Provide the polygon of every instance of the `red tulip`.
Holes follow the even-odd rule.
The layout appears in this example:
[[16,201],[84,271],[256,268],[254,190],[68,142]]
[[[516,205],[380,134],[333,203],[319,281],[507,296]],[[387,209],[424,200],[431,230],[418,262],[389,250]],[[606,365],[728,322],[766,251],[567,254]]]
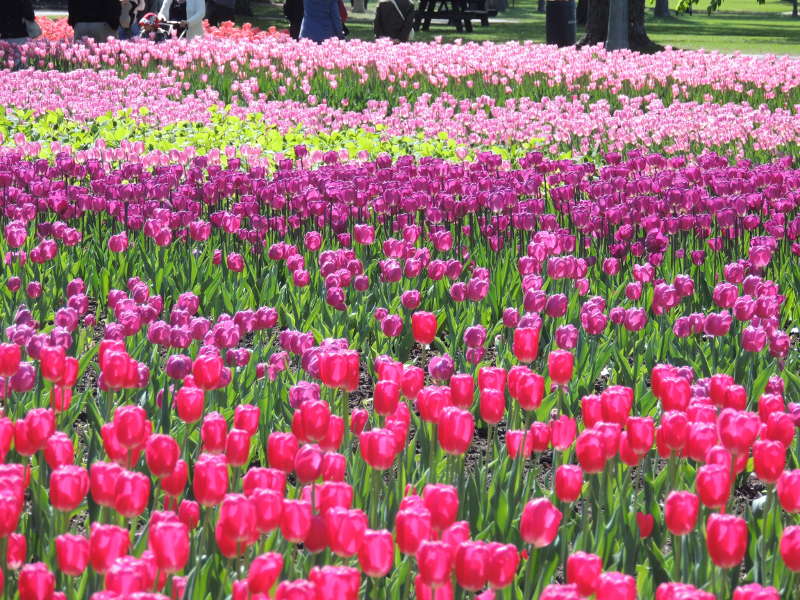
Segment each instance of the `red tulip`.
[[350,431],[355,435],[360,435],[363,431],[369,418],[369,412],[364,409],[354,409],[350,416]]
[[714,513],[709,516],[707,522],[707,550],[712,562],[720,568],[731,568],[740,564],[747,550],[748,538],[747,524],[745,520],[734,515]]
[[430,345],[436,337],[437,325],[437,316],[433,313],[420,311],[416,311],[411,315],[412,330],[412,334],[415,341],[422,345]]
[[72,440],[65,434],[61,432],[55,432],[47,441],[44,450],[44,454],[45,460],[50,468],[54,470],[63,465],[68,465],[74,463],[74,446]]
[[54,382],[58,381],[62,376],[64,369],[66,355],[65,350],[62,346],[50,346],[46,345],[41,348],[39,357],[41,374],[43,378],[49,381]]
[[8,378],[15,374],[19,369],[21,358],[21,350],[18,345],[11,343],[2,343],[0,346],[0,378]]
[[148,535],[148,547],[153,553],[159,571],[170,574],[183,570],[189,558],[190,541],[188,527],[181,521],[162,521],[151,526]]
[[237,542],[245,542],[253,538],[256,527],[257,516],[254,502],[242,494],[231,493],[225,495],[219,510],[218,524],[224,529],[226,537]]
[[778,478],[776,488],[779,501],[784,510],[790,513],[800,513],[800,469],[796,470],[786,471]]
[[688,419],[685,413],[677,411],[669,411],[662,414],[661,427],[661,431],[665,445],[673,452],[680,452],[685,446],[688,440],[689,426]]
[[551,438],[551,442],[554,449],[559,451],[563,451],[569,448],[575,440],[577,429],[576,420],[565,415],[560,415],[558,419],[552,420],[550,424]]
[[280,575],[283,568],[283,555],[273,552],[269,552],[256,557],[251,563],[248,572],[247,578],[248,590],[250,594],[268,594]]
[[487,580],[487,570],[490,553],[489,545],[482,541],[465,541],[458,548],[455,555],[455,573],[458,584],[466,590],[477,591],[485,587]]
[[432,522],[430,512],[423,506],[416,506],[405,509],[398,510],[395,521],[396,533],[396,542],[400,551],[405,554],[416,555],[420,545],[424,541],[430,539],[432,532]]
[[440,531],[445,529],[456,521],[459,505],[459,500],[457,491],[455,487],[451,485],[441,484],[427,484],[423,490],[423,499],[426,507],[430,513],[432,525],[435,529]]
[[655,429],[652,417],[629,417],[625,423],[628,443],[633,451],[639,455],[644,455],[652,448],[654,440]]
[[88,565],[89,557],[89,540],[82,536],[70,534],[64,534],[56,537],[55,542],[56,557],[58,570],[69,576],[76,577],[82,575]]
[[180,456],[180,449],[176,441],[171,436],[164,434],[153,434],[148,438],[145,449],[145,457],[148,468],[154,476],[159,478],[168,476],[174,472],[176,464]]
[[394,543],[390,532],[386,530],[373,530],[367,529],[364,534],[363,540],[360,548],[358,552],[359,563],[363,572],[369,577],[378,578],[386,576],[392,568],[394,557]]
[[602,420],[602,402],[600,396],[596,395],[588,395],[581,398],[581,412],[582,420],[586,428],[589,429]]
[[450,381],[451,398],[454,406],[463,409],[469,410],[473,404],[474,398],[474,380],[471,374],[463,373],[456,373],[451,376]]
[[27,548],[27,539],[23,534],[17,533],[12,533],[7,537],[6,564],[10,570],[17,570],[26,562]]
[[299,410],[305,436],[310,441],[317,442],[325,438],[327,431],[331,414],[330,407],[326,401],[311,399],[304,401]]
[[573,584],[550,584],[545,587],[538,600],[581,600],[577,587]]
[[732,384],[726,389],[724,397],[724,407],[741,411],[745,410],[747,403],[747,391],[742,385]]
[[113,525],[106,525],[95,522],[91,526],[89,544],[89,560],[93,570],[101,574],[105,574],[115,560],[128,552],[129,542],[129,534],[127,530]]
[[773,587],[764,587],[759,584],[754,583],[737,587],[734,591],[732,600],[780,600],[780,593]]
[[544,547],[552,543],[558,533],[558,529],[563,515],[547,498],[539,498],[530,501],[525,505],[520,522],[520,533],[523,541],[538,548]]
[[401,388],[403,396],[412,400],[416,399],[418,392],[424,385],[425,372],[422,368],[414,366],[405,366],[401,382]]
[[133,518],[143,513],[147,506],[150,493],[150,479],[141,473],[123,470],[117,478],[115,489],[115,496],[113,508],[118,512],[127,518]]
[[694,530],[696,525],[699,508],[699,499],[696,495],[686,491],[673,491],[668,496],[665,502],[664,507],[665,520],[667,528],[673,535],[680,536],[686,535]]
[[576,446],[576,453],[580,466],[584,472],[591,474],[602,472],[605,468],[607,457],[602,435],[598,431],[591,429],[586,429],[578,436]]
[[531,372],[518,383],[516,399],[523,410],[530,411],[538,409],[544,397],[544,377],[536,373]]
[[215,506],[221,502],[228,489],[228,469],[224,456],[205,454],[201,454],[195,463],[193,481],[193,491],[196,499],[203,507]]
[[595,600],[636,600],[637,595],[636,580],[632,576],[616,572],[607,572],[600,575],[597,581]]
[[696,487],[700,500],[705,506],[716,509],[724,507],[729,497],[731,484],[730,475],[730,469],[721,465],[711,464],[707,464],[698,469],[696,477]]
[[234,414],[234,421],[233,426],[236,428],[247,431],[251,436],[259,430],[260,410],[257,406],[246,404],[236,406]]
[[244,494],[249,497],[253,495],[258,489],[268,489],[279,492],[282,496],[285,490],[286,474],[282,471],[276,469],[259,467],[253,467],[248,470],[243,479],[242,484]]
[[658,364],[651,369],[651,386],[653,395],[659,398],[661,398],[663,388],[662,383],[665,378],[668,377],[674,376],[677,372],[676,368],[672,365]]
[[660,384],[660,393],[658,397],[662,402],[662,409],[664,412],[671,411],[678,411],[685,412],[688,408],[691,397],[691,387],[688,380],[678,375],[664,377]]
[[644,539],[650,536],[654,527],[654,518],[652,514],[646,514],[639,511],[636,515],[636,521],[639,531],[639,537]]
[[786,566],[792,571],[796,572],[800,571],[800,526],[795,525],[784,528],[780,544],[780,550],[781,556]]
[[324,512],[324,517],[328,542],[332,552],[338,556],[346,558],[356,554],[361,544],[368,525],[366,513],[358,509],[349,509],[341,507],[333,507]]
[[311,517],[312,513],[310,503],[302,500],[284,500],[283,505],[280,523],[280,527],[281,533],[286,540],[292,543],[299,543],[303,541],[311,526]]
[[480,390],[479,399],[479,403],[480,415],[483,420],[491,425],[495,425],[502,420],[505,409],[505,396],[503,391],[488,388]]
[[725,374],[716,374],[711,376],[710,381],[710,394],[712,402],[719,408],[723,407],[725,403],[725,395],[729,387],[734,384],[734,380],[732,376]]
[[260,534],[268,533],[280,526],[281,518],[283,510],[283,498],[281,494],[274,490],[270,489],[259,489],[254,492],[251,497],[256,513],[256,528]]
[[[55,415],[53,411],[49,409],[39,408],[28,411],[24,419],[27,440],[33,449],[38,450],[43,449],[47,441],[55,433]],[[18,445],[15,439],[15,448]]]
[[534,361],[538,355],[539,337],[539,329],[535,327],[519,327],[514,330],[512,349],[515,356],[521,363],[529,363]]
[[400,399],[400,385],[394,381],[387,381],[378,381],[375,385],[373,394],[374,408],[376,413],[385,416],[394,413]]
[[471,412],[459,409],[455,407],[447,407],[442,410],[438,428],[438,440],[440,445],[445,452],[452,455],[463,455],[467,450],[471,444],[475,426],[474,418]]
[[622,426],[625,425],[632,407],[634,397],[632,388],[616,385],[612,385],[605,389],[601,394],[601,408],[604,421],[617,423]]
[[748,453],[760,430],[760,421],[757,414],[753,413],[726,408],[720,413],[718,421],[719,436],[723,445],[735,455]]
[[421,575],[417,575],[414,580],[415,592],[415,596],[416,600],[453,600],[454,594],[452,584],[449,580],[443,585],[439,586],[430,586],[425,583]]
[[74,510],[81,504],[89,490],[89,476],[84,468],[76,465],[63,465],[51,473],[49,496],[51,505],[56,509],[63,512],[69,512]]
[[335,507],[339,507],[347,509],[351,508],[353,497],[353,487],[344,482],[324,482],[316,486],[318,509],[324,515],[328,509]]
[[219,355],[207,353],[208,354],[200,354],[194,361],[192,365],[192,375],[197,386],[203,390],[211,390],[216,388],[222,376],[223,364],[223,360]]
[[225,451],[225,457],[228,464],[234,467],[241,467],[249,464],[250,447],[252,435],[245,430],[233,428],[228,433],[226,440]]
[[291,433],[273,432],[268,437],[267,455],[270,466],[288,473],[293,471],[295,459],[299,446],[297,438]]
[[282,581],[278,586],[275,593],[274,600],[317,600],[317,593],[316,586],[310,581],[301,579],[290,581]]
[[504,391],[506,386],[506,379],[507,375],[506,370],[500,367],[484,366],[479,369],[478,376],[478,386],[479,390],[492,389],[500,391]]
[[177,392],[175,396],[175,404],[177,413],[179,418],[186,423],[196,423],[202,416],[204,405],[204,390],[198,387],[187,385],[183,385]]
[[572,378],[573,374],[574,357],[569,351],[563,350],[553,350],[548,357],[548,373],[551,380],[554,384],[562,386],[567,385]]
[[704,462],[709,449],[716,444],[718,439],[716,425],[711,423],[699,422],[694,422],[690,424],[687,440],[686,452],[689,457],[698,462]]
[[559,501],[571,503],[576,501],[580,496],[583,484],[583,472],[579,466],[575,465],[562,465],[557,468],[555,476],[555,493]]
[[116,481],[123,468],[114,463],[96,462],[90,466],[90,486],[93,500],[97,505],[110,507],[113,506],[116,489]]
[[486,569],[487,578],[491,587],[495,589],[502,589],[507,587],[513,583],[519,561],[519,553],[516,546],[509,544],[489,543],[489,554]]
[[19,600],[50,600],[53,596],[55,585],[55,577],[46,564],[39,562],[25,565],[20,572],[18,584]]
[[180,459],[176,462],[175,467],[170,475],[163,477],[160,481],[161,486],[165,493],[173,497],[177,497],[183,494],[188,480],[188,466],[186,462]]
[[417,400],[417,406],[421,419],[427,422],[438,423],[441,417],[441,414],[445,407],[450,407],[452,403],[450,388],[442,386],[427,386],[420,390]]
[[566,581],[571,584],[575,584],[582,596],[589,596],[593,595],[598,584],[598,579],[602,571],[602,561],[599,556],[579,551],[570,555],[567,560],[566,567]]
[[368,465],[374,469],[383,471],[390,468],[398,451],[394,436],[390,430],[381,428],[363,432],[359,437],[359,441],[361,456]]
[[532,438],[528,431],[508,430],[505,436],[505,443],[509,457],[513,459],[521,455],[524,459],[529,458],[533,451]]
[[113,421],[118,440],[125,448],[129,449],[138,448],[144,446],[150,433],[148,425],[146,412],[139,406],[128,405],[119,407],[115,410]]
[[359,570],[353,567],[328,565],[321,567],[312,567],[309,573],[309,579],[314,583],[317,593],[316,599],[326,599],[357,600],[359,595],[360,580],[361,576]]
[[449,581],[450,575],[452,568],[452,559],[448,545],[441,541],[427,540],[422,542],[416,554],[419,573],[422,580],[427,586],[437,587],[442,585]]
[[343,481],[345,476],[346,466],[346,459],[342,454],[330,452],[324,453],[321,469],[322,479],[325,481]]
[[776,482],[783,472],[786,462],[786,450],[783,444],[777,441],[759,440],[754,443],[753,450],[754,469],[756,474],[761,481],[771,484]]
[[200,504],[194,501],[183,499],[178,508],[178,519],[190,530],[194,530],[198,525],[200,517]]

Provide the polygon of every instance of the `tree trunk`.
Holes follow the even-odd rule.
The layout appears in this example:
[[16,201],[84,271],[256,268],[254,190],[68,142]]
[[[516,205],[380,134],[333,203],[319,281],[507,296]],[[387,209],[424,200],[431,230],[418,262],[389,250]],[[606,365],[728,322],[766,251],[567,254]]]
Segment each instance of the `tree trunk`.
[[580,26],[585,26],[587,22],[587,18],[588,0],[578,0],[576,7],[576,24]]
[[797,18],[798,16],[798,0],[793,0],[792,3],[792,17]]
[[352,9],[353,13],[362,13],[366,12],[365,0],[353,0]]
[[[628,33],[629,49],[645,53],[651,53],[663,50],[663,47],[651,41],[646,32],[644,17],[644,0],[629,0],[628,9],[629,14]],[[578,42],[578,46],[594,45],[605,42],[607,38],[607,33],[609,10],[609,0],[588,0],[588,4],[586,30],[583,38]]]
[[654,13],[654,17],[666,17],[670,16],[668,0],[656,0],[655,4]]
[[545,0],[538,0],[537,11],[539,13],[544,13],[545,11]]

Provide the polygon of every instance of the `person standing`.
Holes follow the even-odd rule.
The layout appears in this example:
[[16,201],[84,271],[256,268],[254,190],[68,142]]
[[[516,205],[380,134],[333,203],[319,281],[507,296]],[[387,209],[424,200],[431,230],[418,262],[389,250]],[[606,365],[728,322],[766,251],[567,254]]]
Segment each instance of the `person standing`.
[[164,0],[158,15],[161,20],[168,21],[178,21],[186,32],[186,38],[191,39],[202,36],[204,32],[203,27],[203,20],[205,17],[205,0]]
[[299,39],[300,31],[304,14],[303,0],[285,0],[283,7],[283,13],[289,22],[289,31],[290,35],[294,40]]
[[35,18],[31,0],[6,0],[0,3],[0,41],[16,44],[23,43],[30,38],[30,34],[28,30],[30,22],[35,24]]
[[377,38],[387,37],[397,41],[404,42],[408,41],[413,30],[415,11],[413,4],[408,0],[379,0],[374,21],[374,31]]
[[96,42],[104,42],[110,37],[115,37],[120,24],[121,4],[120,0],[68,0],[68,23],[73,27],[75,40],[86,38],[92,39]]
[[229,21],[233,22],[235,17],[235,0],[208,0],[207,9],[207,17],[209,24],[215,27],[219,27],[222,22]]
[[344,30],[339,8],[339,0],[304,0],[304,14],[299,35],[300,39],[309,39],[318,43],[331,38],[344,38]]
[[120,22],[120,27],[118,33],[119,39],[130,39],[139,35],[139,27],[138,23],[141,16],[145,14],[146,4],[145,0],[120,0],[121,7]]

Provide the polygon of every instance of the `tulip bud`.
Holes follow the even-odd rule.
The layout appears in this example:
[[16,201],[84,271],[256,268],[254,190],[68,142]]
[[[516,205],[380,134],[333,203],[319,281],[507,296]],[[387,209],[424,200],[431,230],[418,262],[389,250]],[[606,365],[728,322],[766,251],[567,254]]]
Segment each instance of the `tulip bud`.
[[363,540],[358,552],[359,563],[363,572],[369,577],[378,578],[386,576],[392,568],[394,557],[394,546],[392,537],[390,532],[385,530],[373,530],[367,529],[364,533]]
[[668,496],[664,505],[666,527],[673,535],[680,536],[686,535],[695,529],[699,508],[699,498],[694,494],[684,491],[673,491]]
[[713,563],[720,568],[733,568],[740,564],[744,557],[748,542],[748,533],[747,524],[744,519],[728,514],[715,513],[708,516],[707,524],[707,551]]
[[576,465],[561,465],[556,469],[555,480],[555,493],[559,501],[570,503],[575,502],[580,496],[583,484],[583,473],[580,467]]
[[557,535],[559,526],[563,515],[547,498],[539,498],[530,501],[525,505],[520,522],[520,533],[523,541],[540,549],[551,544]]
[[571,584],[575,584],[582,596],[589,596],[593,595],[598,584],[598,579],[602,571],[602,561],[599,556],[579,551],[569,556],[567,560],[566,569],[566,581]]

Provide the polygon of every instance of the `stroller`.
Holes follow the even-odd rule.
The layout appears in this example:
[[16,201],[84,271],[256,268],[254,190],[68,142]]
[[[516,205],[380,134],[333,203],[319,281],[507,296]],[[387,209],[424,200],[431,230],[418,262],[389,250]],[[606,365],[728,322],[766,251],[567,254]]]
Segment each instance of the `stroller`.
[[139,22],[140,30],[140,38],[152,40],[156,42],[161,42],[172,38],[181,39],[186,36],[186,28],[182,26],[179,21],[169,21],[161,20],[156,13],[146,13]]

